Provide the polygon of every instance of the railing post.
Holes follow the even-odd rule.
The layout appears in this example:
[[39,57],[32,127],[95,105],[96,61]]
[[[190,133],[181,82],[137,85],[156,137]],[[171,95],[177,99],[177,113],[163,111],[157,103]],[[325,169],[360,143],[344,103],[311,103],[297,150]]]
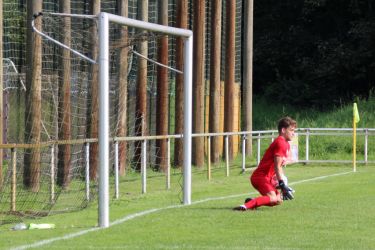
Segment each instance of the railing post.
[[90,150],[90,145],[87,141],[84,145],[85,145],[85,179],[86,196],[86,200],[89,201],[90,199],[90,178],[89,174]]
[[365,138],[364,153],[364,159],[366,165],[368,161],[368,130],[366,127],[365,132]]
[[168,138],[167,141],[167,165],[166,182],[166,187],[169,191],[170,187],[170,173],[171,167],[170,160],[171,156],[170,149],[170,138]]
[[11,151],[12,166],[12,170],[11,189],[11,211],[14,212],[16,211],[16,193],[17,179],[16,158],[16,148],[12,148]]
[[306,163],[308,163],[309,159],[309,143],[310,129],[307,128],[306,131],[306,145],[305,149]]
[[207,171],[207,176],[208,180],[211,180],[211,136],[208,136],[208,153],[207,151],[208,156]]
[[146,184],[147,186],[146,179],[146,175],[147,153],[147,148],[146,143],[147,145],[147,140],[143,140],[142,145],[142,150],[141,163],[141,167],[142,185],[142,192],[143,194],[146,193]]
[[119,197],[119,151],[119,145],[118,141],[115,141],[114,146],[114,151],[115,157],[114,161],[114,165],[115,183],[115,198],[118,199]]
[[55,164],[55,146],[53,143],[51,146],[51,155],[50,172],[50,203],[53,204],[55,199]]
[[226,175],[228,178],[229,174],[229,148],[228,150],[229,146],[229,137],[227,134],[225,137],[225,152],[226,168]]
[[257,165],[259,164],[260,160],[260,151],[261,143],[260,139],[261,141],[260,136],[261,136],[259,132],[258,134],[257,143]]
[[246,156],[245,158],[246,154],[246,136],[245,133],[242,137],[242,171],[243,173],[245,172]]

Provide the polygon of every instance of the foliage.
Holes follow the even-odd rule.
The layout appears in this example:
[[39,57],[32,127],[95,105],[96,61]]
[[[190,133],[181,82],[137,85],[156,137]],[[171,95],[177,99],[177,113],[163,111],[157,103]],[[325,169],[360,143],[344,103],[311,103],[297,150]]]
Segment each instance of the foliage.
[[[348,128],[352,127],[352,117],[353,107],[352,103],[337,105],[339,106],[331,106],[324,112],[311,108],[307,108],[302,105],[276,104],[268,99],[259,97],[254,99],[253,112],[253,130],[259,130],[276,129],[277,120],[283,116],[288,115],[296,119],[298,123],[298,127],[309,128]],[[358,123],[358,127],[365,128],[375,128],[375,115],[373,111],[375,110],[375,97],[371,92],[368,99],[357,99],[360,118],[360,122]]]
[[[3,4],[4,8],[3,12],[4,26],[4,45],[8,45],[11,43],[17,44],[21,44],[25,42],[26,20],[26,11],[24,8],[23,4],[14,1],[8,0],[4,0]],[[6,51],[9,48],[5,48]]]
[[283,102],[310,107],[326,108],[339,105],[353,100],[355,96],[363,98],[368,98],[375,85],[375,63],[373,59],[375,54],[375,9],[371,0],[328,0],[297,0],[275,1],[269,0],[267,1],[255,1],[254,16],[254,92],[258,95],[263,95],[277,102]]

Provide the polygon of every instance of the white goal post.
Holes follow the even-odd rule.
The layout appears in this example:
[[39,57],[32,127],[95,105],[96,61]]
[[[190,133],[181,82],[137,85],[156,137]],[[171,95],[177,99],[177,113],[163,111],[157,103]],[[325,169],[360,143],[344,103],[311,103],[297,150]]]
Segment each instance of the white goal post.
[[99,142],[99,162],[100,166],[99,173],[99,216],[98,221],[100,227],[109,227],[109,60],[109,23],[112,22],[119,24],[142,29],[181,37],[185,38],[184,41],[184,121],[183,144],[184,148],[183,169],[184,177],[183,186],[183,203],[187,205],[191,203],[191,160],[192,122],[192,61],[193,39],[193,34],[191,30],[170,27],[146,22],[123,17],[112,14],[102,12],[98,14],[99,32],[99,56],[98,60],[99,68],[99,134],[98,138]]
[[[32,24],[33,30],[40,35],[61,47],[68,50],[91,64],[98,64],[99,73],[98,83],[99,105],[98,109],[99,117],[98,122],[99,128],[98,132],[99,156],[99,178],[98,223],[99,227],[109,227],[109,180],[110,158],[110,84],[110,33],[110,23],[112,23],[168,35],[177,36],[183,38],[184,44],[184,65],[183,72],[177,71],[184,74],[184,111],[183,152],[183,203],[187,205],[191,204],[191,153],[192,131],[192,61],[193,39],[193,32],[190,30],[166,26],[128,18],[104,12],[102,12],[97,15],[85,15],[61,13],[49,13],[52,15],[66,17],[72,17],[93,19],[97,19],[98,27],[99,52],[97,60],[91,59],[81,52],[73,49],[68,45],[62,43],[56,40],[52,37],[40,31]],[[40,12],[36,17],[42,15]]]

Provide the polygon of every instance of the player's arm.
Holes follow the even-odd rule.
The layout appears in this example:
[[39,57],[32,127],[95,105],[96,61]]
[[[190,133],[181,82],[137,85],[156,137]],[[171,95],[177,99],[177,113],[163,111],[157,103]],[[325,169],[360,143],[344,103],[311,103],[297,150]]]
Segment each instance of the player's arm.
[[284,182],[283,177],[284,176],[282,167],[283,159],[283,158],[279,156],[275,156],[274,158],[274,162],[275,166],[274,165],[275,171],[275,173],[280,187],[283,193],[283,198],[287,200],[290,200],[294,198],[293,193],[292,195],[293,190],[287,186]]
[[283,159],[281,156],[277,156],[277,154],[274,158],[274,168],[276,176],[278,181],[283,180],[283,176],[284,176],[282,167]]

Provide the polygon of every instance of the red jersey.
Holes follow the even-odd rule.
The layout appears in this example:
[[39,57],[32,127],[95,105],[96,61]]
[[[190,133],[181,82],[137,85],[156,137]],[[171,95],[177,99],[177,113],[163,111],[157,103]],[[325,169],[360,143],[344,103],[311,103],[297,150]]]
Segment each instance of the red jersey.
[[255,170],[252,175],[252,177],[267,177],[270,179],[275,175],[275,171],[274,168],[275,164],[274,161],[274,157],[277,156],[283,157],[283,165],[289,153],[290,147],[290,145],[283,136],[278,136],[271,144],[265,153],[257,168]]

